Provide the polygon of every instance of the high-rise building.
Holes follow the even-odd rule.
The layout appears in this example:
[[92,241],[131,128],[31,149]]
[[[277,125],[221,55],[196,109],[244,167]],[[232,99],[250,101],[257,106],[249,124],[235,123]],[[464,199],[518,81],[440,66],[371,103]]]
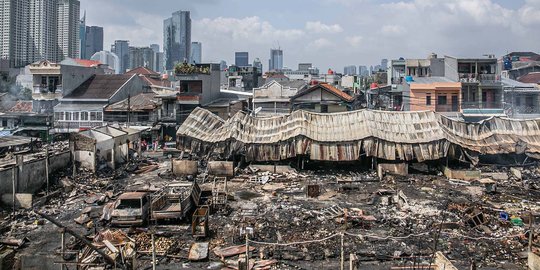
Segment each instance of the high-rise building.
[[80,13],[79,8],[80,4],[78,0],[0,0],[0,20],[2,23],[0,27],[0,40],[1,50],[0,57],[9,59],[10,66],[15,67],[19,67],[40,60],[49,60],[57,63],[67,57],[76,58],[80,56],[80,44],[79,35],[81,22],[79,17]]
[[29,0],[30,5],[28,10],[29,14],[29,37],[27,45],[28,55],[27,63],[43,60],[48,60],[58,62],[58,53],[57,46],[59,47],[58,31],[57,27],[58,17],[58,2],[54,0]]
[[271,71],[275,71],[282,70],[283,68],[283,51],[280,49],[271,49],[270,53],[269,66],[269,70]]
[[256,58],[253,63],[253,67],[256,67],[258,71],[262,73],[263,69],[263,66],[261,60],[258,58]]
[[227,69],[228,68],[227,63],[226,61],[222,60],[220,62],[220,70],[223,71]]
[[111,47],[111,52],[112,52],[118,56],[120,61],[120,72],[118,73],[122,74],[126,72],[126,71],[129,67],[130,62],[129,55],[129,41],[125,40],[116,40],[114,44]]
[[120,61],[119,57],[115,54],[111,52],[107,51],[99,51],[101,52],[97,52],[89,58],[92,60],[99,61],[103,64],[107,65],[112,69],[115,71],[115,75],[120,73]]
[[235,66],[240,67],[250,66],[249,65],[249,53],[247,52],[235,52]]
[[85,10],[83,17],[80,19],[79,24],[79,46],[80,44],[79,51],[80,53],[79,58],[83,59],[87,59],[91,57],[91,55],[89,56],[86,55],[86,12]]
[[84,39],[85,41],[84,56],[86,57],[83,59],[88,59],[92,56],[97,52],[103,51],[103,39],[104,37],[103,32],[103,28],[98,26],[87,26],[85,32],[86,38]]
[[380,69],[383,69],[381,70],[386,71],[388,67],[388,59],[382,59],[381,62]]
[[200,42],[192,42],[191,47],[191,62],[193,63],[200,64],[202,61],[202,43]]
[[140,67],[144,67],[148,68],[153,69],[153,68],[155,64],[155,55],[156,55],[153,49],[149,47],[129,47],[129,61],[130,59],[129,69],[134,69]]
[[357,75],[357,70],[355,65],[351,65],[349,66],[345,66],[344,69],[344,75]]
[[361,76],[369,76],[369,71],[367,67],[365,66],[361,66],[363,65],[359,66],[358,73]]
[[80,56],[79,32],[80,30],[79,26],[80,18],[80,4],[79,0],[58,0],[57,8],[58,12],[57,21],[57,34],[58,56],[57,61],[60,61],[66,58],[76,58]]
[[164,20],[164,39],[163,44],[165,65],[167,70],[172,70],[177,63],[185,61],[190,63],[191,45],[191,20],[189,11],[178,11],[173,13],[171,18]]
[[29,0],[0,0],[0,21],[2,22],[0,28],[0,58],[9,60],[9,67],[18,67],[26,65],[28,60],[27,50],[29,23],[28,14],[27,10],[29,6]]
[[163,53],[161,52],[160,51],[160,46],[157,44],[151,44],[150,47],[154,52],[155,54],[154,62],[154,66],[150,68],[152,69],[152,70],[157,72],[162,73],[164,69],[163,57]]
[[311,68],[313,67],[312,63],[299,63],[298,66],[298,71],[307,71]]

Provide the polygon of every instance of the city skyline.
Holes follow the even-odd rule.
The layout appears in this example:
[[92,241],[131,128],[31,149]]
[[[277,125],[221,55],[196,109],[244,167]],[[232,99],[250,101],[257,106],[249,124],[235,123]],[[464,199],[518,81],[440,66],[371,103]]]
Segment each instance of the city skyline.
[[[125,5],[126,1],[81,0],[81,10],[87,10],[87,23],[105,27],[106,45],[117,39],[126,39],[138,47],[155,42],[162,45],[162,20],[170,16],[171,10],[190,10],[193,22],[192,39],[206,44],[203,62],[234,61],[234,51],[249,51],[253,58],[258,57],[266,62],[269,49],[280,46],[288,56],[284,60],[284,66],[291,68],[302,62],[313,62],[314,66],[338,70],[350,64],[377,65],[382,58],[393,59],[401,57],[424,57],[433,52],[443,55],[462,56],[481,56],[485,54],[503,55],[508,51],[537,51],[540,37],[526,34],[539,25],[540,0],[501,1],[489,0],[423,1],[327,0],[311,4],[304,0],[287,3],[289,8],[279,11],[280,1],[269,12],[261,13],[259,4],[250,7],[237,0],[224,2],[215,0],[199,1],[161,1],[149,7],[138,0],[132,1]],[[120,6],[126,9],[122,21],[111,14]],[[298,12],[305,4],[310,4],[310,13]],[[315,17],[320,10],[325,17]],[[426,16],[417,16],[419,11]],[[301,41],[305,46],[297,46]],[[103,7],[109,7],[102,13]],[[359,9],[362,16],[358,17]]]

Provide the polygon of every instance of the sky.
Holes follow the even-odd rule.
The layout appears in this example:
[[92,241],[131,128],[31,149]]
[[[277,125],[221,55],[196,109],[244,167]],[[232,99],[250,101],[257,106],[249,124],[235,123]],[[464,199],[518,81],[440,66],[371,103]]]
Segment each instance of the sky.
[[115,39],[128,39],[131,46],[148,46],[154,43],[163,45],[163,20],[171,16],[174,11],[187,10],[191,12],[192,26],[192,41],[201,41],[203,48],[203,62],[218,62],[224,59],[229,64],[234,63],[234,51],[248,51],[250,63],[258,57],[267,69],[270,49],[280,47],[284,52],[284,65],[295,70],[298,63],[305,62],[312,63],[322,71],[330,68],[341,72],[347,65],[378,65],[381,59],[414,58],[424,58],[433,52],[440,56],[477,57],[487,54],[501,55],[513,51],[540,51],[540,0],[315,0],[274,0],[270,1],[246,0],[81,0],[81,15],[86,11],[87,25],[104,26],[104,49],[108,50]]

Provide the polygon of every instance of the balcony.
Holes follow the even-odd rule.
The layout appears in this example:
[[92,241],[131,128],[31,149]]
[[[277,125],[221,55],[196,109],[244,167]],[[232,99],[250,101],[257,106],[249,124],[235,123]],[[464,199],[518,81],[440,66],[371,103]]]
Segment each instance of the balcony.
[[502,102],[480,102],[482,103],[476,102],[463,102],[462,104],[462,108],[465,109],[500,109],[504,106],[502,106]]
[[459,78],[460,82],[465,83],[479,83],[479,82],[483,84],[497,84],[501,82],[500,76],[499,76],[495,74],[486,74],[466,73],[459,73]]
[[438,112],[458,112],[460,111],[460,107],[459,104],[448,104],[444,105],[435,105],[435,111]]
[[177,94],[177,100],[178,104],[193,104],[197,105],[200,104],[201,93],[189,92],[183,92],[185,93],[181,93]]
[[90,128],[100,127],[104,125],[102,121],[55,121],[54,123],[54,127],[57,128],[65,129]]

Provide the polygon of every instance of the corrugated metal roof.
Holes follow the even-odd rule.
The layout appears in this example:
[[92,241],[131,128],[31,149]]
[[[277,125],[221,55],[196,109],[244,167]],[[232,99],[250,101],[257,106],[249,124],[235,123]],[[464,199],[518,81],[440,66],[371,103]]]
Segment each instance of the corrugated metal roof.
[[465,150],[483,154],[524,153],[533,156],[540,155],[540,120],[516,120],[494,117],[479,123],[467,123],[447,118],[430,111],[418,112],[393,112],[365,110],[330,114],[321,114],[304,111],[295,111],[289,115],[264,118],[252,117],[244,113],[238,113],[227,121],[202,108],[196,108],[178,130],[179,147],[190,151],[203,152],[211,151],[223,154],[244,153],[248,159],[261,160],[278,160],[290,158],[299,155],[307,155],[316,160],[357,160],[362,150],[366,155],[391,160],[435,160],[447,156],[449,147],[455,145]]
[[65,99],[109,99],[127,82],[136,75],[94,75],[78,87],[71,93],[63,98]]

